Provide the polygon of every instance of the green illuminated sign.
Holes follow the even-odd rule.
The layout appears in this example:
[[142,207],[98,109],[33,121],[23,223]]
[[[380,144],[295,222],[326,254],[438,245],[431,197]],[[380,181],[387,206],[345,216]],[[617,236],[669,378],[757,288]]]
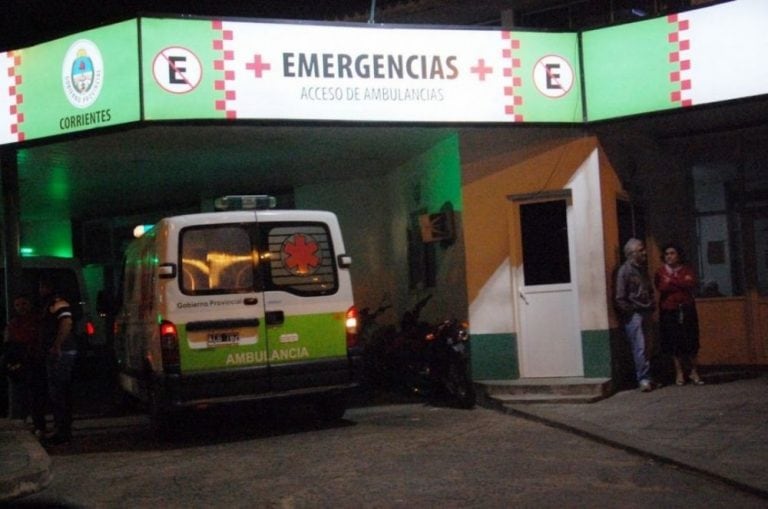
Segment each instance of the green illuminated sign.
[[768,32],[765,28],[768,17],[768,3],[763,0],[735,0],[729,2],[646,21],[589,31],[582,33],[587,113],[588,120],[593,121],[732,100],[768,93],[768,67],[762,64],[768,44]]
[[223,73],[216,69],[215,63],[221,52],[214,49],[212,42],[213,32],[211,20],[188,20],[148,19],[141,19],[142,27],[142,58],[144,113],[146,120],[225,118],[224,112],[215,110],[215,102],[223,93],[216,88],[217,81],[223,77]]
[[665,17],[654,20],[583,33],[583,48],[587,110],[589,120],[596,120],[679,107],[669,99],[673,86],[668,77],[674,66],[668,61],[671,46],[667,39],[670,27]]
[[11,52],[4,61],[13,77],[10,100],[14,106],[11,111],[15,137],[5,141],[20,141],[64,134],[136,121],[140,119],[138,78],[137,21],[128,21],[106,27],[96,29],[35,46]]

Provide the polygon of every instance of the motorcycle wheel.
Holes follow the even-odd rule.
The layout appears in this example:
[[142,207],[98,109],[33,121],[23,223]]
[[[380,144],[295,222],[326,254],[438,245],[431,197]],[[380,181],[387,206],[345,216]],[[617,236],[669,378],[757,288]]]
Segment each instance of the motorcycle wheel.
[[476,398],[474,386],[465,363],[453,362],[449,364],[445,384],[447,390],[450,397],[458,408],[466,409],[470,409],[475,406]]

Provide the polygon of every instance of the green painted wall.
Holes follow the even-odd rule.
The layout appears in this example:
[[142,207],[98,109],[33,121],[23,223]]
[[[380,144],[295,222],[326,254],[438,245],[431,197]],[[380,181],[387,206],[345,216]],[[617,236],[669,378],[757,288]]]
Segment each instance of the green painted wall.
[[432,149],[410,162],[407,166],[424,171],[424,175],[422,179],[423,191],[422,201],[427,208],[429,213],[439,212],[442,206],[447,202],[451,203],[453,210],[458,212],[462,210],[461,192],[461,172],[460,157],[458,157],[458,135],[454,134],[436,145]]
[[611,349],[610,330],[586,330],[581,332],[584,372],[584,376],[588,378],[602,378],[611,377]]
[[46,256],[69,257],[73,257],[72,236],[72,232],[71,223],[67,220],[58,221],[52,220],[44,220],[46,221],[24,222],[21,225],[21,232],[20,245],[22,252],[25,256]]
[[[473,379],[478,380],[494,380],[515,379],[519,378],[519,363],[516,333],[497,333],[495,334],[473,334],[471,339],[472,351],[472,361]],[[609,330],[590,330],[581,332],[584,367],[584,376],[588,378],[610,378],[612,374],[611,335]]]
[[471,339],[472,370],[473,380],[492,380],[515,379],[519,378],[519,364],[516,333],[496,333],[494,334],[472,334]]

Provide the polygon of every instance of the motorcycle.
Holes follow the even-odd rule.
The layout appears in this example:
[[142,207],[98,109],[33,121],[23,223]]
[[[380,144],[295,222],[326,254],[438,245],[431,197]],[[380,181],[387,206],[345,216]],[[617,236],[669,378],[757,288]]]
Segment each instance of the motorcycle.
[[448,318],[436,326],[424,338],[427,343],[427,364],[426,368],[429,372],[430,378],[437,382],[444,391],[448,399],[457,407],[468,409],[474,407],[476,396],[471,374],[468,322]]
[[433,326],[419,319],[422,310],[432,295],[428,295],[415,304],[413,308],[405,312],[401,321],[400,331],[389,344],[386,365],[390,382],[397,388],[435,400],[446,400],[451,404],[460,408],[472,408],[475,404],[475,391],[471,375],[468,324],[458,319],[447,319]]
[[362,308],[359,312],[359,327],[358,340],[360,347],[364,349],[376,341],[376,339],[382,326],[378,322],[378,318],[392,307],[387,294],[386,293],[378,305],[376,309],[372,310],[368,307]]

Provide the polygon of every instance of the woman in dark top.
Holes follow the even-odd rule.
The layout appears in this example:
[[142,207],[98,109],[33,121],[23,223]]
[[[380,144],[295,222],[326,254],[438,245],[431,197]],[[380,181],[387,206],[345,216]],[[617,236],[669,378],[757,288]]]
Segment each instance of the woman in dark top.
[[677,385],[685,385],[684,368],[690,367],[689,380],[697,386],[704,383],[697,371],[697,356],[699,348],[699,327],[694,295],[697,279],[692,269],[684,263],[682,250],[676,244],[668,244],[662,249],[664,265],[657,270],[654,279],[656,287],[660,295],[659,302],[659,326],[661,351],[673,357]]

